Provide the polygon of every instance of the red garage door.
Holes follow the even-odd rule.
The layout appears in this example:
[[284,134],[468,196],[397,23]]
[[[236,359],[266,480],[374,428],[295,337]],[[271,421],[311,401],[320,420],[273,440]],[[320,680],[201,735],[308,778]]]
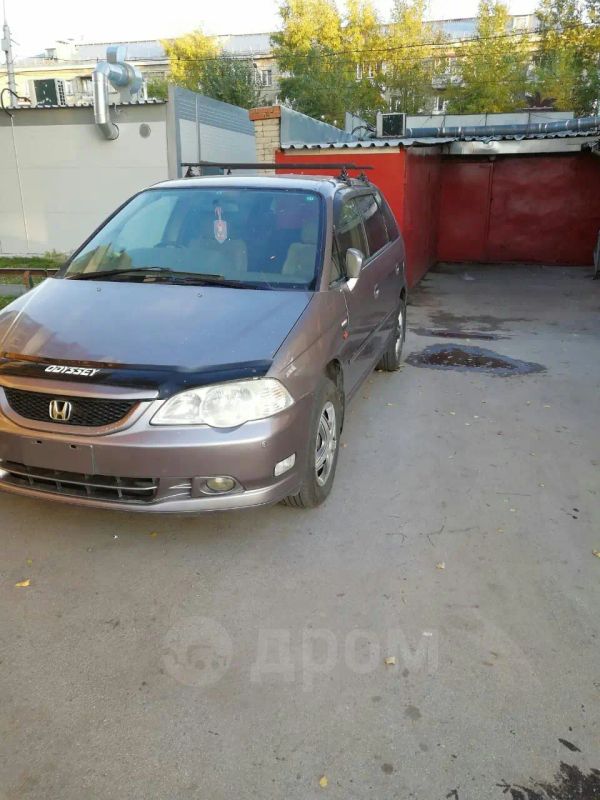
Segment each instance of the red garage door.
[[498,159],[494,164],[488,241],[487,260],[493,262],[505,262],[516,261],[552,264],[590,264],[597,233],[600,227],[600,160],[588,155],[578,156],[569,155],[560,157],[552,156]]
[[513,156],[499,157],[493,161],[473,161],[467,158],[450,157],[443,160],[437,260],[456,262],[518,262],[573,265],[591,265],[600,223],[600,161],[590,153],[541,156]]
[[492,163],[445,160],[442,166],[440,212],[438,232],[438,260],[454,262],[471,261],[485,261],[489,216],[489,204]]

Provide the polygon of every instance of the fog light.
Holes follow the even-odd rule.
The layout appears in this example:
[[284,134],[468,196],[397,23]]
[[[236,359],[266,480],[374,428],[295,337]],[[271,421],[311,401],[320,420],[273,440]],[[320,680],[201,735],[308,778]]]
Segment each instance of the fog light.
[[290,470],[294,466],[295,462],[296,455],[294,453],[276,464],[274,470],[274,476],[276,477],[281,475]]
[[209,490],[216,493],[223,493],[231,491],[236,486],[236,482],[233,478],[226,476],[220,476],[207,479],[206,485]]

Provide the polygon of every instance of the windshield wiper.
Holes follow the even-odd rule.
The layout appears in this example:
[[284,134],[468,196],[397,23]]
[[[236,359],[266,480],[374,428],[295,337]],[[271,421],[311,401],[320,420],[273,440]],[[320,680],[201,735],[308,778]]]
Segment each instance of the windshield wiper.
[[146,267],[140,268],[116,269],[83,273],[78,273],[71,275],[65,275],[66,279],[75,280],[101,280],[108,278],[126,276],[153,277],[161,277],[159,276],[171,277],[178,274],[169,268],[155,267]]
[[235,279],[231,279],[215,274],[189,273],[179,273],[185,276],[180,282],[188,284],[205,285],[214,285],[228,288],[261,289],[271,289],[272,287],[266,282],[257,283]]
[[149,267],[143,268],[117,269],[86,273],[81,273],[65,277],[71,280],[101,280],[124,277],[157,278],[170,282],[199,285],[219,285],[224,287],[258,289],[271,288],[268,283],[255,283],[234,279],[230,279],[218,274],[181,271],[160,267]]

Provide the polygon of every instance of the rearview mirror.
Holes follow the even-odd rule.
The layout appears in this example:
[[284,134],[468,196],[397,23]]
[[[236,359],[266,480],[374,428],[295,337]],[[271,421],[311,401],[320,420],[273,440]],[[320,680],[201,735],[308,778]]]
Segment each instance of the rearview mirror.
[[358,278],[364,262],[364,255],[360,250],[353,248],[349,248],[346,253],[346,275],[349,280],[356,279]]

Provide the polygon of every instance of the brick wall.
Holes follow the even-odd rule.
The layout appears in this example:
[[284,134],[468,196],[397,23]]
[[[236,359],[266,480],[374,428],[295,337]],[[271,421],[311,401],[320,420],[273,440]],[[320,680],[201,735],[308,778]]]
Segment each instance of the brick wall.
[[[277,152],[280,148],[281,108],[277,106],[250,109],[249,116],[254,125],[256,144],[256,157],[258,162],[275,162]],[[273,174],[273,170],[263,170],[263,174]]]

